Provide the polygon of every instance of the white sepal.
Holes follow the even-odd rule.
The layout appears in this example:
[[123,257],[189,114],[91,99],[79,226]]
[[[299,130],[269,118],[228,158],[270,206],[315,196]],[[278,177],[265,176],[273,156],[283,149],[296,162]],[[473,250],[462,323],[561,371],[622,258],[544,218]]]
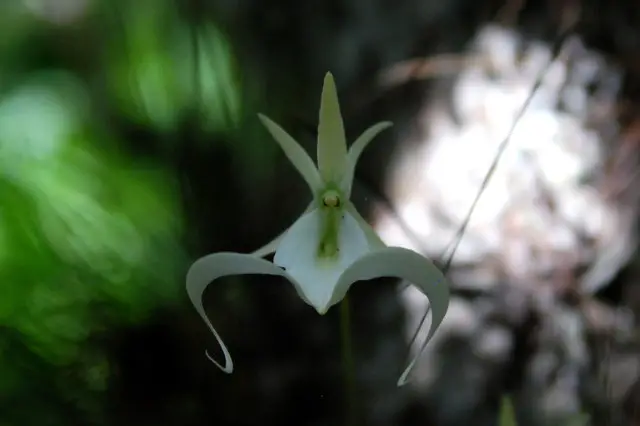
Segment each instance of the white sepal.
[[260,120],[280,146],[291,163],[301,175],[314,194],[323,187],[323,183],[319,173],[313,161],[308,154],[296,140],[292,138],[289,134],[276,123],[262,114],[258,114]]
[[403,279],[411,283],[421,291],[429,300],[432,313],[430,328],[422,348],[406,368],[397,382],[398,386],[405,385],[408,376],[427,343],[431,338],[443,320],[448,308],[449,300],[449,287],[443,274],[431,261],[415,252],[404,248],[396,247],[389,247],[372,252],[355,261],[343,274],[340,278],[334,293],[336,297],[343,298],[350,287],[356,281],[387,277]]
[[347,153],[346,138],[338,98],[337,91],[333,77],[331,73],[327,73],[325,76],[321,98],[318,130],[317,151],[318,169],[324,181],[339,184],[343,178],[347,165]]

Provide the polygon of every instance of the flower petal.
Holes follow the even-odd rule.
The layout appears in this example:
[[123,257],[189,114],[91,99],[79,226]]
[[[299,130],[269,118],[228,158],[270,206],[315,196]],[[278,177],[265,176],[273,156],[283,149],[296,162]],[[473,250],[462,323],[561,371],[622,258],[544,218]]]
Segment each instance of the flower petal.
[[207,286],[213,281],[218,278],[234,275],[259,274],[264,275],[281,275],[293,282],[290,276],[280,268],[268,261],[251,255],[226,252],[207,255],[194,262],[187,273],[186,286],[189,297],[192,303],[213,334],[221,348],[224,358],[224,365],[217,362],[206,352],[207,357],[219,368],[226,373],[233,373],[233,362],[226,346],[206,315],[202,301],[202,296]]
[[376,250],[381,249],[387,247],[385,243],[381,239],[375,231],[359,213],[356,208],[351,201],[348,201],[345,208],[356,220],[363,231],[366,237],[369,244],[371,250]]
[[[271,241],[265,245],[250,254],[257,257],[263,257],[274,253],[277,249],[280,242],[284,236],[288,231],[291,228],[289,227],[279,235]],[[303,215],[308,212],[312,210],[315,205],[316,204],[312,201],[305,210],[302,214]]]
[[324,314],[336,302],[333,293],[340,276],[351,264],[369,251],[368,244],[364,233],[354,218],[346,211],[340,221],[337,239],[338,251],[335,258],[327,259],[318,257],[318,250],[322,234],[322,211],[316,209],[299,218],[290,229],[281,241],[274,257],[274,263],[286,269],[293,279],[299,285],[298,292],[306,302],[315,308],[320,314]]
[[322,181],[319,173],[313,161],[308,154],[296,140],[292,138],[289,134],[276,123],[262,114],[258,114],[260,120],[280,146],[289,160],[302,176],[309,186],[314,194],[322,187]]
[[342,177],[341,188],[348,198],[351,194],[352,185],[355,173],[355,169],[360,156],[364,150],[373,139],[377,135],[384,130],[392,126],[392,122],[381,122],[372,126],[363,132],[350,147],[348,153],[348,158],[345,172]]
[[270,255],[276,251],[280,242],[284,236],[288,231],[288,228],[268,243],[267,244],[252,252],[251,255],[257,257],[261,258]]
[[[430,329],[422,349],[431,338],[443,320],[448,308],[449,300],[449,289],[444,276],[438,268],[428,259],[413,251],[397,247],[389,247],[368,254],[358,260],[345,270],[338,282],[334,295],[338,300],[342,299],[352,284],[357,281],[383,277],[393,277],[403,279],[412,283],[424,294],[428,297],[432,312],[432,319]],[[398,386],[404,385],[408,375],[422,353],[421,349],[401,375],[398,381]]]
[[333,77],[331,73],[327,73],[325,76],[321,98],[318,133],[317,151],[318,167],[321,175],[325,182],[333,182],[339,185],[344,174],[347,163],[347,151],[344,127],[340,109],[337,91]]

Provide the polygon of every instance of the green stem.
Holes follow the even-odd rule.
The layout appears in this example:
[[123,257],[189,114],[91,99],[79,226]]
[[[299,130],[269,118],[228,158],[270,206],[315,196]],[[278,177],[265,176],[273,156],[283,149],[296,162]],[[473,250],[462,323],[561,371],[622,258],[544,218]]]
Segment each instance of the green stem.
[[351,335],[351,325],[350,310],[348,296],[345,296],[340,305],[340,323],[344,377],[344,387],[346,399],[346,426],[355,426],[357,423],[356,412],[357,414],[356,403],[356,395],[355,368]]

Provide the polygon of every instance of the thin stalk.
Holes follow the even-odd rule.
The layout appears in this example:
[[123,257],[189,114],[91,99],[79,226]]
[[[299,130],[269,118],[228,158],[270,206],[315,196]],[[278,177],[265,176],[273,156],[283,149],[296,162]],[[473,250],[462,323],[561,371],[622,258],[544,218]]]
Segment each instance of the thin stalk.
[[356,390],[355,371],[355,367],[351,335],[351,323],[349,301],[348,296],[345,296],[343,300],[340,304],[340,324],[342,352],[344,385],[346,400],[346,426],[356,426],[357,422],[357,412],[356,401],[357,395]]

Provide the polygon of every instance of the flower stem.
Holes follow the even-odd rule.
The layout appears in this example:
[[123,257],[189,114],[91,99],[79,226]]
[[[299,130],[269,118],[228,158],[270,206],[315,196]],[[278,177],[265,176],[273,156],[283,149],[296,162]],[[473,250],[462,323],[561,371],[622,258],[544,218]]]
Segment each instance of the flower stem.
[[345,296],[340,305],[340,323],[342,350],[344,383],[344,387],[346,400],[346,426],[355,426],[357,422],[356,395],[355,369],[353,352],[351,334],[351,325],[350,310],[348,296]]

